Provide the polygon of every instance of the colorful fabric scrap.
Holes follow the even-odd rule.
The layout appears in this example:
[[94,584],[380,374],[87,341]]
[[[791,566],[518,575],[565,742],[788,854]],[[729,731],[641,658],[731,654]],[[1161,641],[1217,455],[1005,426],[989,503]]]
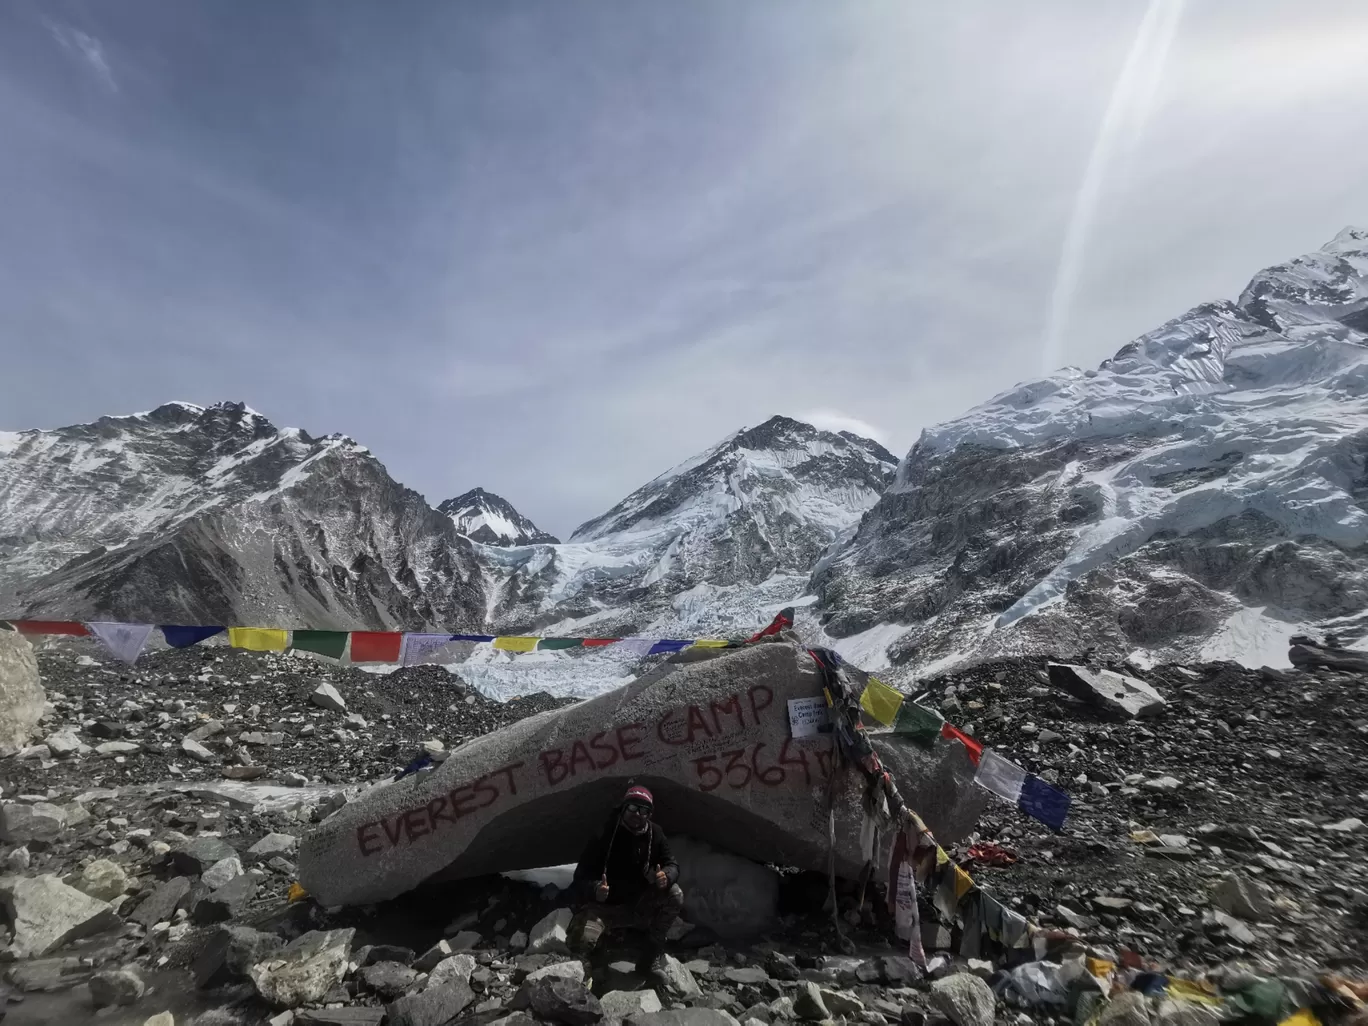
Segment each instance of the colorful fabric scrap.
[[192,646],[224,632],[226,628],[222,626],[200,626],[160,625],[159,627],[167,644],[174,648],[184,648]]
[[89,632],[85,624],[77,622],[36,620],[20,620],[12,622],[20,633],[28,635],[49,635],[88,636]]
[[941,735],[948,740],[956,740],[962,743],[968,751],[969,757],[972,763],[977,766],[979,764],[983,749],[980,743],[955,727],[947,721],[942,724]]
[[239,649],[264,652],[285,651],[289,642],[289,632],[284,630],[256,628],[232,627],[228,629],[230,647]]
[[1052,786],[1037,776],[1028,775],[1023,783],[1021,793],[1017,803],[1022,811],[1056,830],[1061,830],[1067,818],[1071,799],[1068,794]]
[[351,659],[352,663],[365,662],[398,663],[403,636],[400,632],[371,632],[353,631],[351,635]]
[[785,629],[794,625],[795,611],[793,607],[786,607],[780,611],[769,625],[749,638],[744,644],[752,644],[764,638],[776,635]]
[[313,652],[340,661],[345,651],[348,639],[348,632],[338,631],[297,630],[292,632],[291,649]]
[[885,684],[877,678],[871,676],[861,696],[860,707],[879,723],[885,726],[892,726],[897,718],[899,710],[906,696]]
[[152,630],[152,626],[115,622],[91,622],[86,625],[94,636],[98,638],[115,657],[129,664],[134,664],[141,653]]
[[400,663],[405,666],[412,666],[431,661],[434,653],[452,643],[452,634],[406,632],[403,636],[400,653]]
[[939,712],[905,700],[900,706],[893,727],[895,735],[929,747],[942,735],[943,716]]
[[506,637],[495,637],[493,647],[497,650],[524,653],[536,650],[540,639],[535,637],[510,636]]

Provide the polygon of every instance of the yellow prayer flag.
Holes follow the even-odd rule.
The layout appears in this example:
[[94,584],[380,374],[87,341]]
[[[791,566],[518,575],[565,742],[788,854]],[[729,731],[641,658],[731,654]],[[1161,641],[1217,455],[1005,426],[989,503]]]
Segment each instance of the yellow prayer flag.
[[1323,1026],[1317,1016],[1308,1008],[1302,1008],[1280,1022],[1278,1026]]
[[731,643],[725,640],[709,639],[700,639],[694,641],[691,647],[696,648],[723,648],[728,647]]
[[970,891],[974,886],[974,882],[969,874],[957,865],[955,865],[955,897],[957,901]]
[[896,719],[898,711],[905,697],[902,693],[890,687],[874,677],[870,677],[860,701],[861,707],[877,721],[886,726],[891,726]]
[[230,627],[228,630],[231,647],[253,651],[284,651],[288,646],[289,632],[285,630],[273,629]]
[[[1168,996],[1173,999],[1214,1006],[1222,1005],[1222,1000],[1209,985],[1175,977],[1169,977],[1167,991]],[[1293,1024],[1295,1026],[1319,1026],[1313,1015],[1310,1022]],[[1285,1026],[1297,1017],[1294,1016],[1279,1026]]]
[[516,652],[530,652],[535,650],[540,639],[536,637],[509,637],[496,637],[493,644],[494,649]]

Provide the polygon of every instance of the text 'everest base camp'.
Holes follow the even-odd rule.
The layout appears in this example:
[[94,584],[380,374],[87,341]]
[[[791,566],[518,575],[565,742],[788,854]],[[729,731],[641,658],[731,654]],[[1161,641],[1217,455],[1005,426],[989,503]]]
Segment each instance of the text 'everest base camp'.
[[278,428],[241,403],[176,404],[66,428],[0,434],[0,829],[7,1021],[236,1024],[776,1026],[787,1022],[1005,1024],[1364,1026],[1368,965],[1368,234],[1348,228],[1321,250],[1258,274],[1238,301],[1205,304],[1131,343],[1101,367],[1028,382],[923,435],[901,463],[874,441],[780,417],[729,436],[559,541],[480,487],[432,507],[352,439]]

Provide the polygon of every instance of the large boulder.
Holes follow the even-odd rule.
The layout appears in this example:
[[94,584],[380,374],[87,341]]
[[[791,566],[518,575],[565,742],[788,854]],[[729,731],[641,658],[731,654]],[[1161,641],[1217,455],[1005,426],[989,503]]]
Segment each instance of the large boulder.
[[91,897],[65,884],[56,876],[0,877],[0,898],[14,932],[10,951],[17,958],[38,957],[51,953],[69,942],[99,933],[119,925],[119,918],[108,903]]
[[1164,698],[1145,681],[1107,669],[1096,670],[1082,666],[1050,662],[1048,669],[1050,682],[1076,697],[1129,718],[1157,715],[1167,706]]
[[780,877],[773,869],[688,837],[672,838],[672,848],[680,867],[679,882],[685,896],[683,918],[689,923],[708,928],[722,938],[739,939],[763,934],[772,924],[777,915]]
[[35,654],[27,639],[15,631],[0,628],[0,755],[8,755],[25,746],[34,733],[43,711],[46,697],[40,681]]
[[[826,781],[831,765],[831,735],[791,738],[786,702],[822,696],[821,680],[811,657],[796,644],[770,643],[700,655],[684,653],[637,681],[592,700],[534,716],[460,746],[438,768],[376,787],[320,824],[302,839],[298,864],[301,884],[323,905],[363,904],[391,898],[438,874],[455,878],[574,862],[632,779],[656,792],[656,818],[669,834],[684,834],[758,861],[824,871],[827,864]],[[943,843],[965,835],[987,803],[986,792],[972,785],[974,767],[962,746],[946,742],[928,750],[883,733],[874,738],[886,766]],[[851,772],[836,786],[837,872],[854,879],[865,862],[859,847],[864,780]]]

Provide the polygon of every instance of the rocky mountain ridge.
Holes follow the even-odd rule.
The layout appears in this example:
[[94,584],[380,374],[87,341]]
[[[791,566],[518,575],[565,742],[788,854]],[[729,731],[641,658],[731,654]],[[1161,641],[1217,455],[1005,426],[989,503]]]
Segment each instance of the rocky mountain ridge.
[[849,545],[817,569],[812,582],[823,626],[844,650],[860,650],[869,665],[905,673],[933,670],[970,657],[1095,649],[1136,660],[1222,658],[1284,666],[1290,636],[1330,630],[1359,645],[1368,633],[1368,243],[1368,232],[1348,228],[1320,250],[1258,274],[1236,302],[1205,303],[1124,347],[1095,371],[1070,370],[1016,386],[957,419],[924,431]]
[[534,544],[559,544],[559,539],[542,530],[504,499],[477,486],[460,496],[446,500],[437,506],[437,511],[450,517],[456,525],[458,532],[472,541],[490,545],[511,546]]

